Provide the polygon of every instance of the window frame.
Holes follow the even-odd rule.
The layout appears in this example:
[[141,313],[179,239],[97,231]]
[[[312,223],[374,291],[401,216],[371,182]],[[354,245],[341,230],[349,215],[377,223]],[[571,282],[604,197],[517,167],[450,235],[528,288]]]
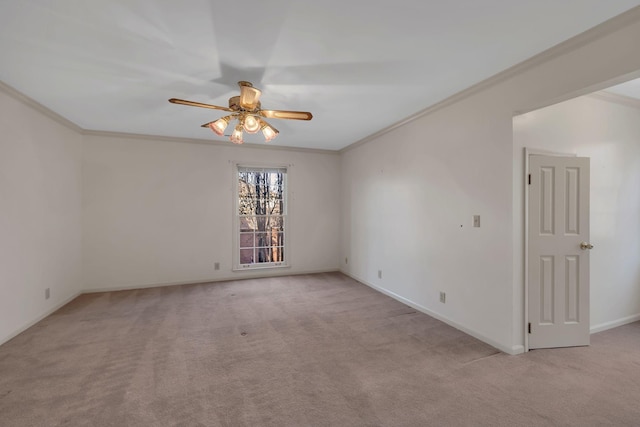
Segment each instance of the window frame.
[[[233,271],[245,271],[261,269],[266,269],[289,268],[291,258],[289,241],[290,229],[290,203],[289,180],[291,165],[273,164],[237,163],[233,163],[233,201],[232,205],[234,210],[233,215]],[[241,245],[240,239],[241,233],[241,218],[243,217],[240,213],[239,175],[242,169],[259,170],[269,171],[270,170],[284,170],[282,197],[283,195],[283,207],[284,213],[279,215],[282,219],[283,246],[283,260],[274,262],[242,263],[240,255]]]

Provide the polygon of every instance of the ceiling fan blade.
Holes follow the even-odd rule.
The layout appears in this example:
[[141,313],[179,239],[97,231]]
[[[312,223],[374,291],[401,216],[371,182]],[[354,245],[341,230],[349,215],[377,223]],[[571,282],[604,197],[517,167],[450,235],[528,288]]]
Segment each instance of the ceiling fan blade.
[[240,87],[240,103],[241,107],[247,110],[252,110],[256,109],[259,105],[259,99],[261,95],[261,91],[253,86],[248,82],[242,81],[238,83]]
[[313,116],[310,112],[298,111],[274,110],[261,110],[260,115],[267,118],[283,119],[306,120],[311,120]]
[[218,106],[209,104],[202,103],[191,101],[173,98],[172,98],[168,100],[170,101],[169,102],[176,104],[199,107],[204,108],[220,110],[227,111],[233,111],[233,110],[227,107]]

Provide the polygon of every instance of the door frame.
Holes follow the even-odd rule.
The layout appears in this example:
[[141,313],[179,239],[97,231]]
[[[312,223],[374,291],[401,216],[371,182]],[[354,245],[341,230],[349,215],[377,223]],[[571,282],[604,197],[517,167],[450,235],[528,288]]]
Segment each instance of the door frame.
[[528,176],[530,173],[530,156],[535,155],[554,157],[577,157],[577,153],[569,153],[555,152],[547,150],[524,147],[524,174],[523,178],[524,192],[524,256],[523,264],[524,268],[524,317],[523,322],[524,346],[524,352],[529,352],[529,335],[528,331],[529,311],[529,298],[528,294],[529,286],[529,267],[528,263],[529,245],[529,191]]

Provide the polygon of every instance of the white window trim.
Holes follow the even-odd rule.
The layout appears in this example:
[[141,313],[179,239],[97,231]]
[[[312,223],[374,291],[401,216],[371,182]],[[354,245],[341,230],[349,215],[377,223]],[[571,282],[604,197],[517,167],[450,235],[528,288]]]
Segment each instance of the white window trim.
[[[291,268],[290,238],[291,222],[290,218],[291,206],[291,194],[289,186],[289,181],[292,165],[288,164],[286,165],[274,163],[255,163],[233,162],[233,180],[232,178],[233,186],[232,194],[233,200],[233,255],[232,259],[233,263],[232,271],[248,271],[269,269]],[[240,264],[240,234],[239,230],[240,224],[239,213],[238,174],[239,168],[274,169],[285,169],[285,215],[283,216],[284,230],[284,261],[275,263]]]

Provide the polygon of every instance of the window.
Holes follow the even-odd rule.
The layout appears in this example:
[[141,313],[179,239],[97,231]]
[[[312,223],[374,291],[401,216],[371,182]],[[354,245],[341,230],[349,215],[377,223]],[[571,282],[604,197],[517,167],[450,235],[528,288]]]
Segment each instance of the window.
[[286,196],[287,192],[286,188],[287,168],[262,168],[238,166],[237,171],[238,178],[236,191],[237,209],[236,233],[237,243],[235,247],[235,264],[238,269],[269,267],[279,267],[287,265],[286,232],[286,215],[287,203]]

